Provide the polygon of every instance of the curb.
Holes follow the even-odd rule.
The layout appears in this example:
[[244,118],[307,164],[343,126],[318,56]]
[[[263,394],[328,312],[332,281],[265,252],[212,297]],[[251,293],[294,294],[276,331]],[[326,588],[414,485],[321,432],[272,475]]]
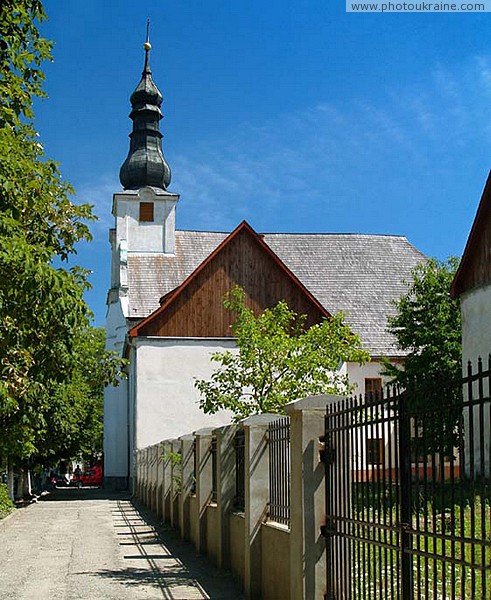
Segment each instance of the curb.
[[29,504],[28,505],[14,508],[11,513],[10,513],[6,516],[4,518],[0,519],[0,529],[4,526],[18,515],[20,516],[22,513],[31,508],[37,504],[37,502],[33,502]]

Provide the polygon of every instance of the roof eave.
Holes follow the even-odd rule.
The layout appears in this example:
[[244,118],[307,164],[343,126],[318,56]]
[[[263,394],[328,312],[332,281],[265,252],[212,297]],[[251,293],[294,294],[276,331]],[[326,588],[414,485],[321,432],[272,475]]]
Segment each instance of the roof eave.
[[465,290],[463,287],[463,281],[474,250],[475,244],[480,233],[480,231],[485,214],[491,205],[491,170],[487,178],[478,207],[467,241],[462,257],[461,261],[450,288],[450,294],[453,299],[458,298]]

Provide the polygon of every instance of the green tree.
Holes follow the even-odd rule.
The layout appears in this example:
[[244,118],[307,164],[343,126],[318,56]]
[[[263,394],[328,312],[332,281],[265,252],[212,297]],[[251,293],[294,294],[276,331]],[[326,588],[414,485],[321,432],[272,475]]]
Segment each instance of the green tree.
[[28,244],[22,231],[18,226],[3,228],[0,217],[0,353],[1,359],[0,398],[0,450],[4,456],[22,458],[33,453],[36,427],[50,401],[50,393],[54,385],[69,380],[76,366],[76,360],[73,349],[77,335],[88,325],[89,311],[83,299],[85,276],[76,272],[53,268],[49,262],[50,254],[44,247]]
[[42,4],[39,0],[3,0],[0,6],[0,124],[2,128],[7,124],[18,128],[22,118],[31,119],[34,115],[32,108],[32,97],[46,97],[41,87],[45,77],[40,65],[46,60],[51,60],[52,42],[42,38],[36,25],[47,18]]
[[41,36],[38,27],[46,16],[41,2],[34,0],[4,0],[0,5],[0,452],[2,459],[22,460],[34,454],[39,440],[38,432],[52,401],[53,391],[57,386],[74,380],[77,366],[74,349],[80,335],[89,325],[90,313],[83,299],[83,293],[87,286],[87,273],[77,268],[55,268],[55,264],[66,261],[74,252],[77,241],[91,239],[86,221],[93,218],[90,205],[78,205],[69,200],[73,190],[62,178],[56,163],[46,158],[34,126],[33,99],[46,96],[42,88],[44,75],[40,67],[43,61],[51,59],[51,43]]
[[357,362],[361,364],[369,359],[368,353],[362,349],[360,340],[343,321],[343,316],[339,314],[307,329],[305,327],[305,315],[299,316],[282,301],[257,316],[246,306],[244,290],[237,287],[224,299],[225,307],[235,313],[236,319],[233,330],[237,339],[238,353],[228,351],[215,353],[210,358],[220,366],[212,375],[210,380],[196,380],[195,385],[201,394],[200,407],[206,413],[214,413],[222,409],[231,410],[237,421],[252,414],[267,413],[282,413],[287,402],[310,395],[325,393],[347,393],[352,389],[346,375],[339,372],[339,365],[344,362]]
[[433,420],[425,416],[426,437],[432,439],[431,448],[448,452],[458,441],[457,437],[456,422],[460,414],[460,386],[456,384],[461,376],[461,317],[459,301],[450,297],[449,290],[459,263],[458,258],[452,257],[443,262],[432,258],[414,269],[408,291],[395,304],[397,313],[388,320],[389,329],[396,337],[399,348],[407,353],[403,368],[385,361],[386,374],[405,391],[409,410],[423,416],[425,408],[439,406],[442,410]]
[[387,370],[394,380],[404,386],[410,381],[417,379],[439,380],[443,379],[454,380],[461,375],[461,317],[459,300],[450,298],[449,290],[459,263],[457,258],[452,257],[444,262],[432,259],[418,265],[412,272],[412,278],[407,293],[395,302],[396,314],[388,319],[389,329],[396,337],[399,348],[407,353],[403,369],[393,365],[387,365]]
[[103,392],[106,385],[117,385],[125,363],[117,353],[105,349],[105,331],[99,328],[88,328],[77,337],[73,349],[76,365],[70,379],[54,386],[50,396],[50,401],[42,419],[38,422],[36,450],[36,462],[46,464],[80,458],[93,462],[102,452],[103,416]]
[[36,0],[4,0],[0,5],[0,205],[2,219],[11,218],[21,226],[28,244],[41,245],[55,255],[65,260],[74,250],[74,246],[79,240],[91,238],[86,221],[93,218],[89,204],[77,205],[70,201],[69,197],[74,191],[62,178],[56,162],[45,157],[44,150],[34,126],[33,99],[47,96],[41,87],[45,76],[40,67],[43,61],[51,60],[51,42],[41,37],[37,25],[46,18],[42,3]]

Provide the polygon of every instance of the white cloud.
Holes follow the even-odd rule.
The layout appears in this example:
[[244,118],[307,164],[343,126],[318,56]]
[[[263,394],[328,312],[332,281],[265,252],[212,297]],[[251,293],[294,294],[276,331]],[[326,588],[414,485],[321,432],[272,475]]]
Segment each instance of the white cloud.
[[[408,81],[398,88],[382,89],[371,99],[353,96],[343,105],[319,97],[317,104],[299,111],[281,114],[266,123],[241,123],[224,137],[198,141],[187,151],[172,159],[173,180],[171,189],[182,194],[177,214],[178,227],[229,230],[244,218],[261,230],[385,231],[411,234],[408,209],[433,211],[427,219],[435,218],[434,228],[442,227],[441,214],[449,203],[458,204],[458,188],[469,164],[475,170],[491,163],[491,57],[479,56],[459,65],[436,64],[416,81]],[[113,193],[120,188],[115,176],[105,175],[93,184],[78,188],[78,200],[93,203],[100,220],[92,229],[95,236],[107,236],[107,229],[112,226],[111,205]]]
[[[354,95],[343,105],[319,97],[317,105],[294,112],[281,114],[269,122],[237,124],[236,129],[221,139],[203,140],[172,160],[173,181],[170,189],[182,194],[177,213],[178,227],[229,231],[245,218],[261,231],[354,231],[404,234],[425,252],[443,257],[461,251],[478,202],[486,171],[491,165],[491,57],[481,56],[452,67],[439,64],[415,81],[409,81],[398,89],[380,90],[377,96],[369,100]],[[99,276],[98,265],[110,263],[107,230],[114,225],[111,211],[112,195],[121,188],[114,173],[77,189],[77,201],[93,203],[100,220],[91,227],[96,242],[85,264],[95,271],[95,288],[105,294],[108,275]]]
[[320,99],[318,105],[293,113],[286,113],[269,122],[258,125],[242,124],[226,138],[198,143],[184,155],[178,157],[173,161],[174,187],[182,196],[180,210],[187,226],[199,228],[230,228],[242,219],[253,215],[269,229],[274,229],[279,211],[295,213],[294,204],[322,202],[324,208],[343,199],[347,202],[361,194],[375,203],[388,200],[380,195],[382,190],[399,190],[416,178],[423,184],[447,177],[453,178],[462,162],[476,157],[476,144],[488,151],[488,160],[491,164],[491,147],[488,134],[491,123],[491,58],[477,57],[463,64],[450,67],[438,64],[418,81],[409,82],[400,89],[381,91],[376,99],[368,100],[354,96],[346,104],[339,106]]

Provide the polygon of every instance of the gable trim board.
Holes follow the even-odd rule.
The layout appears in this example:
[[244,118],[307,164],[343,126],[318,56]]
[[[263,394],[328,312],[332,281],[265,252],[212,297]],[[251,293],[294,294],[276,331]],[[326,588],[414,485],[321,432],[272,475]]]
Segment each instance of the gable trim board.
[[[223,307],[223,295],[237,284],[246,290],[246,303],[252,308],[263,310],[281,300],[287,300],[290,308],[300,314],[308,314],[307,324],[311,325],[329,317],[329,313],[245,220],[232,233],[228,235],[178,287],[161,298],[161,306],[129,331],[129,337],[148,336],[177,337],[231,337],[233,315]],[[256,285],[255,280],[263,270],[268,285]]]
[[[264,233],[259,237],[330,315],[343,310],[346,322],[354,332],[361,336],[363,346],[375,357],[398,357],[406,354],[397,348],[395,338],[387,331],[387,316],[395,313],[392,300],[398,298],[407,291],[411,270],[426,259],[403,235],[328,233]],[[128,252],[128,315],[132,317],[129,328],[144,320],[158,309],[160,298],[167,302],[196,269],[231,235],[221,232],[176,230],[176,255],[145,256]]]
[[466,292],[486,285],[491,282],[491,246],[489,242],[491,238],[491,221],[490,217],[491,207],[491,170],[485,185],[464,251],[461,261],[453,280],[450,290],[451,297],[456,298]]

